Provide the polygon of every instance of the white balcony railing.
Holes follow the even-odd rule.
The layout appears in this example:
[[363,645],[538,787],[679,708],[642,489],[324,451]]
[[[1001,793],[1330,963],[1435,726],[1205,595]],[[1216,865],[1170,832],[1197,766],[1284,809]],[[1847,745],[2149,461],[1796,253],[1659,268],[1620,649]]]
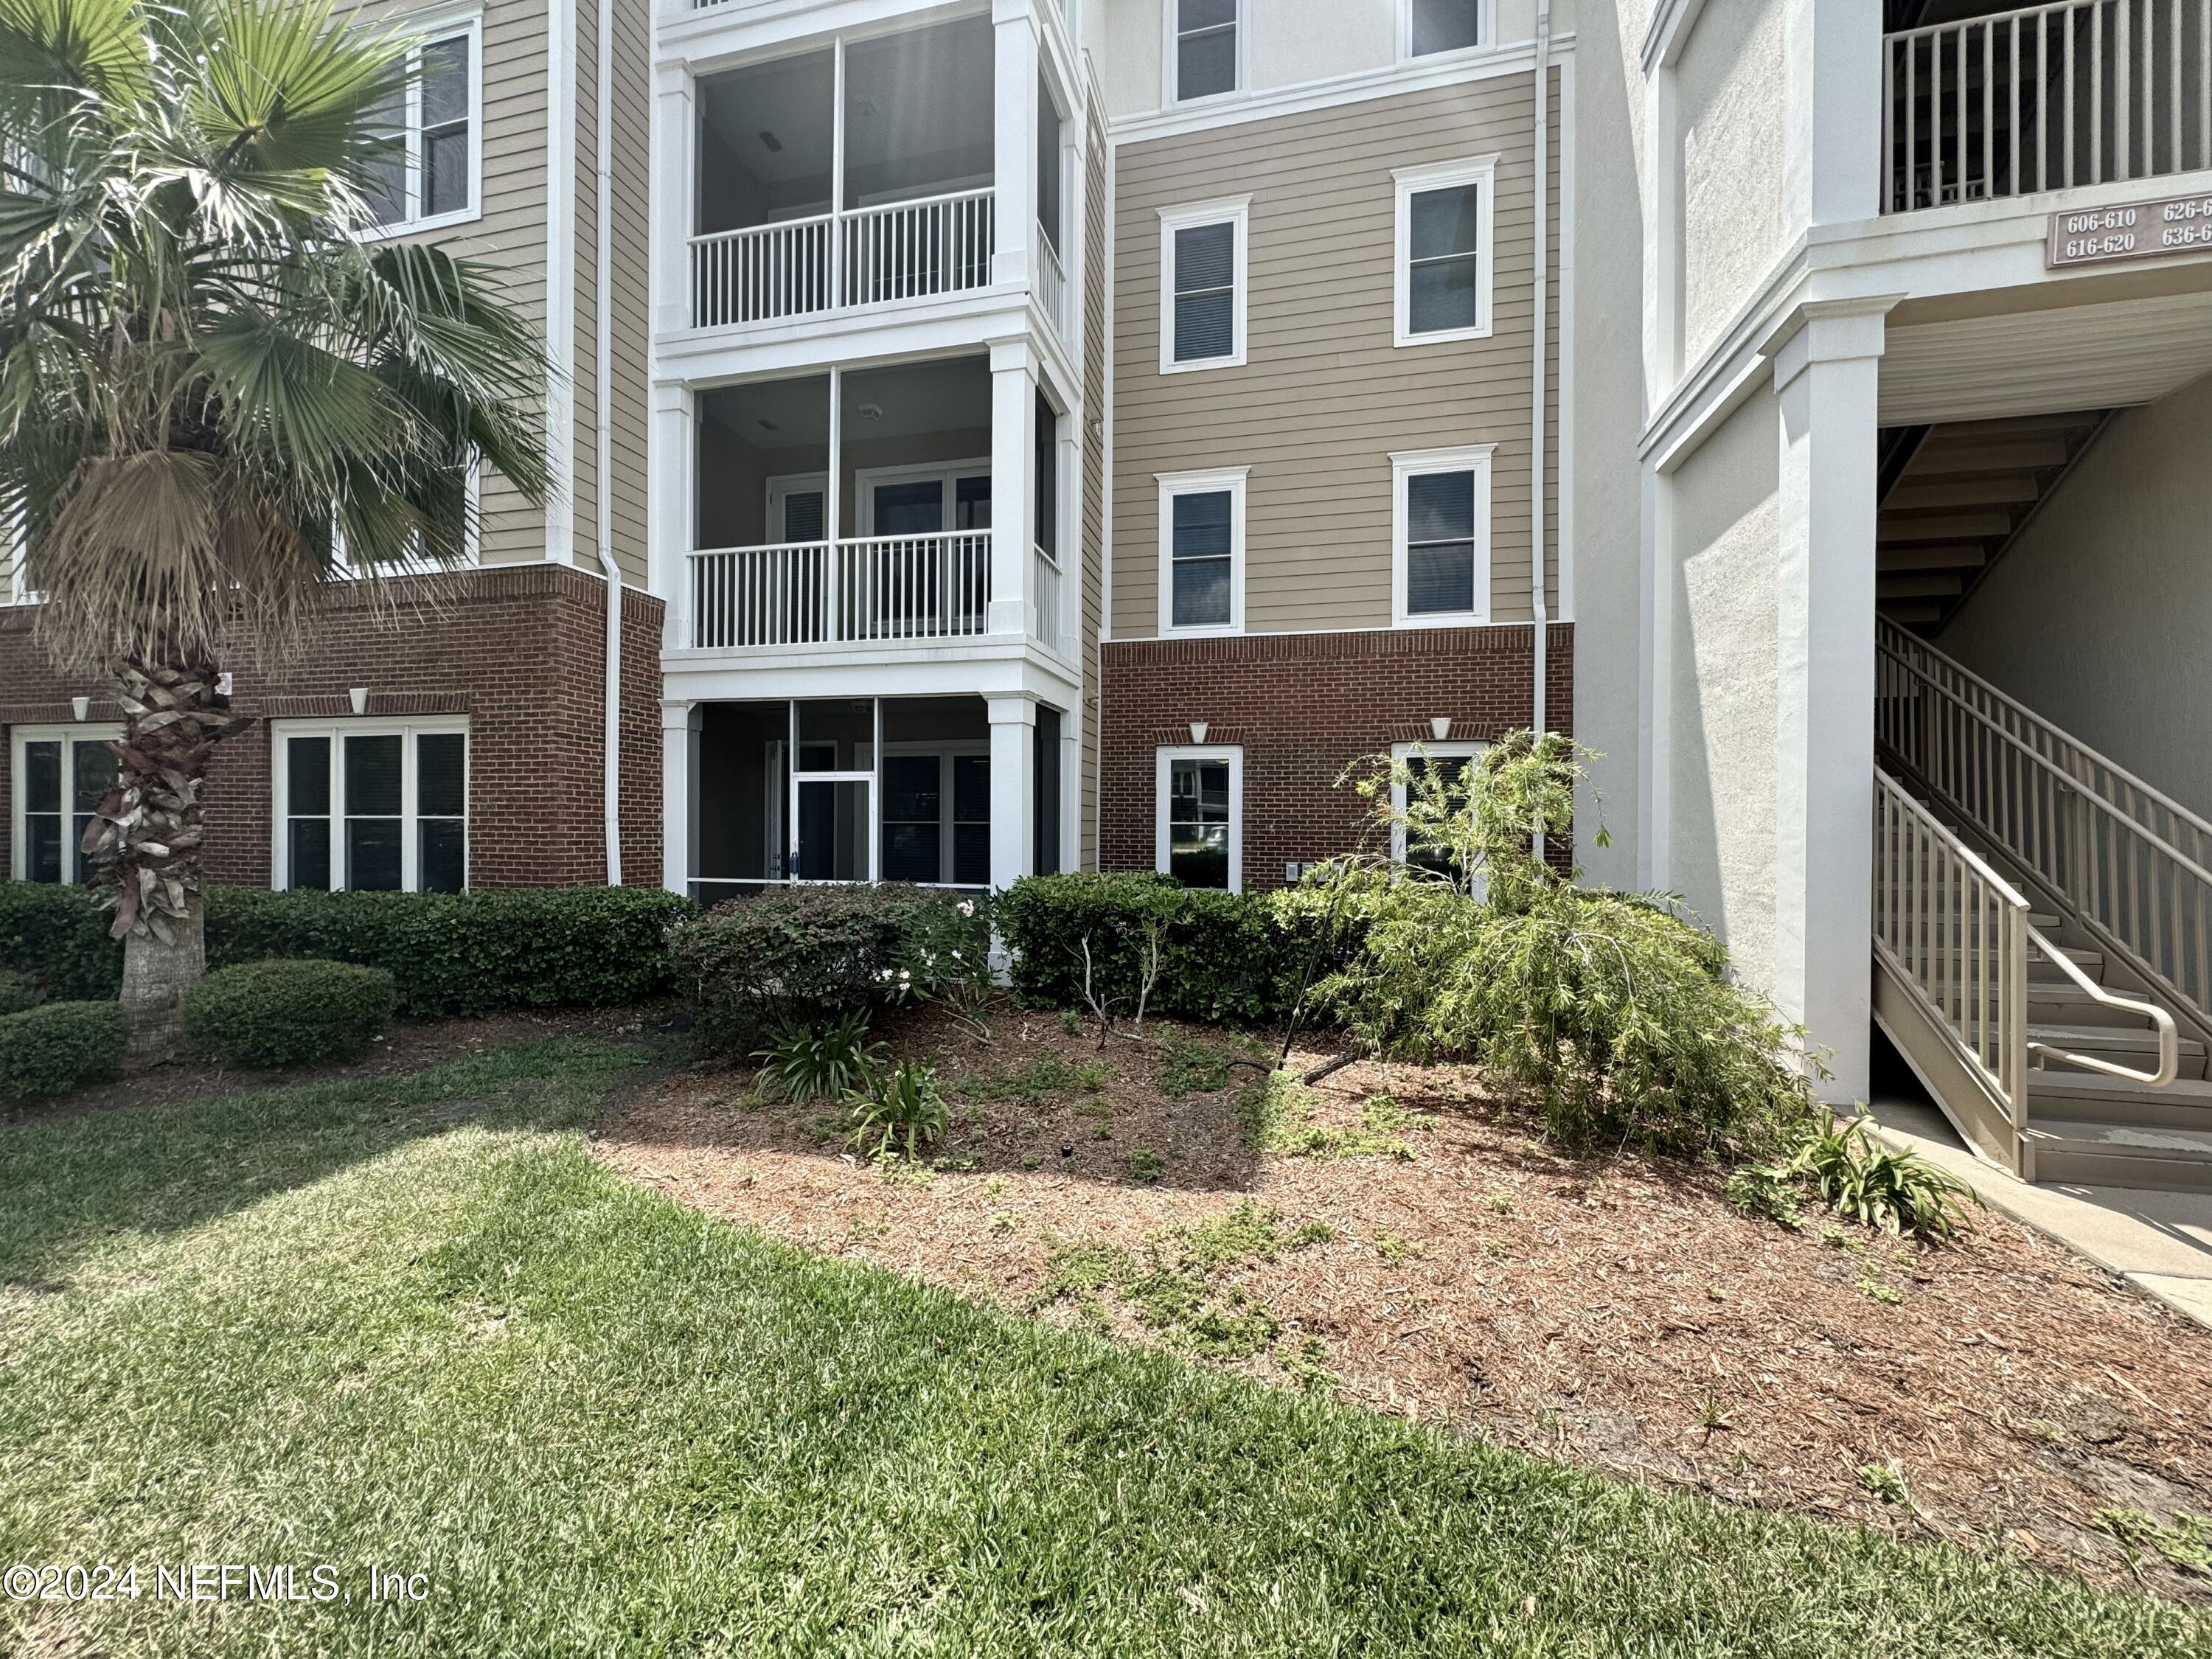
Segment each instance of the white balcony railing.
[[994,230],[994,191],[985,189],[692,237],[692,325],[699,329],[743,325],[981,288],[989,283]]
[[986,634],[989,627],[991,535],[986,531],[842,540],[833,549],[825,542],[702,550],[690,554],[691,645],[696,649],[732,649],[817,643],[956,640]]
[[1890,34],[1884,41],[1882,139],[1886,173],[1884,211],[1899,212],[2057,189],[2161,176],[2212,165],[2212,0],[2058,0],[2050,3]]
[[1062,572],[1057,561],[1042,545],[1034,548],[1031,607],[1031,635],[1042,646],[1054,651],[1065,650],[1064,604]]
[[1037,252],[1036,292],[1039,302],[1060,337],[1066,342],[1069,334],[1066,276],[1060,257],[1041,225],[1034,239]]

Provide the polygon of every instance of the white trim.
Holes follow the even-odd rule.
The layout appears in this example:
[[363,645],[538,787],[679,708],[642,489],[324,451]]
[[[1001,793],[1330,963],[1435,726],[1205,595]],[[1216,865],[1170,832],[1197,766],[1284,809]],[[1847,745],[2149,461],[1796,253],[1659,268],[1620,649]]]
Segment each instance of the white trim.
[[1393,816],[1391,856],[1394,862],[1404,864],[1407,855],[1404,817],[1408,799],[1405,785],[1395,776],[1396,765],[1418,757],[1429,759],[1478,758],[1491,746],[1486,741],[1447,739],[1393,743],[1390,752],[1394,764],[1390,798]]
[[[1247,360],[1247,300],[1249,290],[1249,231],[1250,194],[1158,210],[1160,222],[1158,344],[1159,373],[1169,374],[1244,366]],[[1232,227],[1232,349],[1227,355],[1179,362],[1174,356],[1176,313],[1175,249],[1176,234],[1182,229],[1200,228],[1228,222]]]
[[276,890],[289,890],[289,738],[330,738],[329,811],[331,891],[350,889],[345,854],[344,738],[353,735],[401,737],[401,891],[415,892],[420,890],[417,738],[426,735],[459,735],[463,738],[462,891],[470,889],[472,778],[475,747],[467,715],[447,716],[367,716],[335,718],[288,718],[268,720],[270,751],[270,886]]
[[1173,763],[1179,760],[1225,761],[1229,769],[1228,891],[1242,893],[1242,787],[1243,749],[1237,744],[1166,745],[1156,749],[1155,829],[1156,871],[1163,874],[1170,872],[1170,777]]
[[577,178],[576,0],[550,0],[547,28],[547,113],[544,190],[546,263],[544,340],[548,363],[545,424],[548,474],[545,498],[545,560],[572,564],[574,548],[573,495],[575,480],[574,411]]
[[[1525,40],[1469,52],[1442,54],[1406,64],[1395,64],[1187,106],[1129,114],[1109,121],[1109,142],[1115,146],[1227,128],[1252,121],[1317,112],[1379,98],[1393,97],[1530,72],[1535,61],[1532,43]],[[1553,60],[1573,46],[1571,33],[1553,35]]]
[[991,457],[943,462],[906,464],[854,470],[856,534],[865,539],[878,533],[874,526],[872,490],[878,484],[937,480],[941,485],[941,526],[939,534],[986,533],[982,531],[960,532],[954,526],[957,511],[957,481],[963,477],[991,477]]
[[830,526],[828,514],[828,475],[825,471],[769,476],[763,480],[764,514],[763,545],[786,545],[781,512],[790,494],[817,493],[823,496],[824,514],[823,524],[825,538]]
[[[1487,625],[1490,610],[1492,459],[1497,445],[1482,445],[1392,453],[1392,605],[1394,628]],[[1413,477],[1459,471],[1471,471],[1474,482],[1473,555],[1473,610],[1466,612],[1409,612],[1408,600],[1409,481]]]
[[[1396,169],[1392,173],[1395,191],[1394,260],[1394,346],[1407,347],[1489,337],[1494,328],[1495,172],[1498,156],[1496,153],[1467,160]],[[1413,332],[1411,327],[1410,291],[1412,203],[1416,193],[1471,185],[1478,188],[1477,259],[1477,322],[1471,327]]]
[[[363,241],[374,242],[443,229],[480,220],[483,215],[483,141],[485,103],[483,79],[483,6],[471,3],[406,15],[390,21],[392,31],[416,38],[406,54],[410,64],[405,98],[406,156],[402,187],[406,216],[392,222],[369,227],[362,234]],[[420,48],[464,34],[468,40],[468,198],[466,206],[433,216],[416,212],[425,181],[422,149],[422,103],[419,57]]]
[[1400,64],[1424,64],[1443,60],[1463,59],[1492,49],[1497,39],[1496,0],[1475,0],[1477,9],[1477,38],[1474,46],[1416,55],[1412,49],[1413,12],[1415,0],[1398,0],[1397,55]]
[[1571,58],[1557,62],[1560,83],[1559,236],[1557,241],[1558,295],[1557,435],[1554,460],[1557,477],[1554,552],[1557,576],[1557,600],[1553,621],[1572,623],[1575,616],[1575,462],[1576,290],[1575,287],[1577,121],[1574,65]]
[[[1156,631],[1162,638],[1243,634],[1244,623],[1246,502],[1249,466],[1158,475],[1158,607]],[[1173,502],[1180,495],[1225,492],[1231,495],[1231,542],[1230,618],[1226,624],[1173,625]]]
[[121,740],[125,732],[122,723],[108,722],[20,724],[10,731],[10,877],[16,881],[27,880],[27,845],[26,744],[33,742],[60,742],[63,746],[58,799],[61,821],[61,884],[64,885],[82,884],[73,827],[76,813],[73,798],[74,769],[73,746],[85,743],[105,744]]
[[[1244,95],[1251,85],[1249,67],[1250,0],[1236,0],[1236,15],[1233,26],[1236,50],[1235,83],[1226,91],[1187,98],[1181,95],[1178,82],[1181,0],[1163,0],[1162,99],[1163,108],[1206,107]],[[1040,3],[1049,5],[1052,0],[1040,0]]]

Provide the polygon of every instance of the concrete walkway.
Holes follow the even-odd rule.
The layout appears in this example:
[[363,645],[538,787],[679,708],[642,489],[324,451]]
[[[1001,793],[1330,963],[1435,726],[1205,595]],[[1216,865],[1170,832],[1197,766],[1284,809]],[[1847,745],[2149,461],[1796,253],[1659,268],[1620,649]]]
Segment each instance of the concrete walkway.
[[1894,1144],[1917,1152],[1973,1188],[1988,1206],[2041,1231],[2208,1327],[2212,1327],[2212,1194],[2154,1192],[2101,1187],[2026,1183],[1976,1158],[1911,1077],[1884,1077],[1878,1065],[1872,1112],[1881,1129]]

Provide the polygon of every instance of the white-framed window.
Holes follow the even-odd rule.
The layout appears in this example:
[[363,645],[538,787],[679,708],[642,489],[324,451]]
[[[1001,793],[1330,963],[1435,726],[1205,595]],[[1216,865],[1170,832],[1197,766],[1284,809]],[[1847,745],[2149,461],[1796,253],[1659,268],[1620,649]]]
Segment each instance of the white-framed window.
[[1245,83],[1246,0],[1164,0],[1164,41],[1165,100],[1170,105],[1227,96],[1238,91]]
[[1489,617],[1491,464],[1495,445],[1393,453],[1393,622],[1399,626],[1484,623]]
[[1159,475],[1159,626],[1161,634],[1241,633],[1244,623],[1245,507],[1249,466]]
[[827,473],[772,476],[766,481],[767,520],[765,543],[775,545],[821,543],[826,539]]
[[113,724],[73,724],[63,726],[17,726],[11,732],[11,873],[15,879],[57,884],[82,882],[90,872],[79,848],[95,809],[116,781],[117,763],[111,744],[123,737],[122,726]]
[[[857,470],[854,479],[860,520],[858,533],[864,537],[888,537],[988,530],[991,526],[992,477],[989,457],[962,461]],[[787,526],[793,496],[784,495]]]
[[1164,374],[1243,365],[1245,362],[1249,195],[1161,210],[1161,286],[1160,371]]
[[278,889],[461,891],[468,885],[469,723],[460,717],[413,720],[369,717],[339,720],[284,720],[271,722],[273,831],[271,885]]
[[[463,532],[464,550],[460,568],[474,568],[481,562],[480,464],[472,458],[468,464],[465,479]],[[452,568],[429,559],[418,533],[408,556],[385,565],[380,574],[387,577],[425,574]],[[332,558],[337,573],[351,579],[368,575],[368,568],[352,559],[341,526],[333,528]]]
[[1400,0],[1401,57],[1408,59],[1474,48],[1489,44],[1494,37],[1492,23],[1491,0]]
[[379,181],[370,196],[370,211],[380,234],[402,234],[466,222],[481,216],[483,95],[481,12],[472,9],[427,13],[398,21],[420,40],[408,52],[405,84],[377,112],[379,121],[398,139],[378,163]]
[[1473,764],[1489,745],[1480,741],[1424,741],[1417,743],[1396,743],[1392,745],[1393,762],[1404,766],[1412,775],[1409,781],[1393,780],[1391,805],[1393,812],[1392,856],[1397,861],[1439,871],[1449,871],[1450,856],[1441,849],[1416,844],[1409,848],[1405,818],[1409,796],[1408,781],[1417,782],[1425,773],[1443,775],[1449,797],[1455,805],[1464,801]]
[[1242,890],[1242,747],[1238,745],[1162,746],[1156,752],[1156,868],[1189,886]]
[[1492,331],[1493,237],[1495,155],[1479,159],[1395,170],[1395,344],[1402,346],[1489,337]]
[[986,743],[946,744],[886,744],[883,761],[882,877],[883,880],[983,887],[990,884],[990,746]]

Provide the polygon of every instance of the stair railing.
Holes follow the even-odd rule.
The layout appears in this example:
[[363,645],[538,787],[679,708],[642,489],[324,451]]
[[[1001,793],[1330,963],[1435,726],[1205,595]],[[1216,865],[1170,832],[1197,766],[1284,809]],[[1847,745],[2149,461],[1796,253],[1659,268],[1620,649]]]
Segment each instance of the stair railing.
[[2027,1048],[2026,1001],[2029,906],[2025,897],[1884,771],[1875,775],[1874,949],[1877,960],[1905,990],[1923,1020],[1948,1036],[1960,1063],[2008,1129],[2005,1160],[2017,1171],[2027,1121]]
[[2179,1070],[2179,1032],[2172,1015],[2153,1003],[2115,994],[2090,978],[2066,953],[2031,925],[2027,929],[2028,944],[2062,971],[2075,985],[2101,1006],[2151,1020],[2159,1041],[2159,1065],[2148,1073],[2086,1054],[2072,1052],[2032,1039],[2026,1044],[2029,1052],[2074,1066],[2160,1089],[2173,1082]]
[[1937,803],[2043,889],[2108,953],[2122,957],[2147,988],[2201,1036],[2212,1031],[2212,824],[1901,628],[1884,619],[1877,623],[1876,739]]

